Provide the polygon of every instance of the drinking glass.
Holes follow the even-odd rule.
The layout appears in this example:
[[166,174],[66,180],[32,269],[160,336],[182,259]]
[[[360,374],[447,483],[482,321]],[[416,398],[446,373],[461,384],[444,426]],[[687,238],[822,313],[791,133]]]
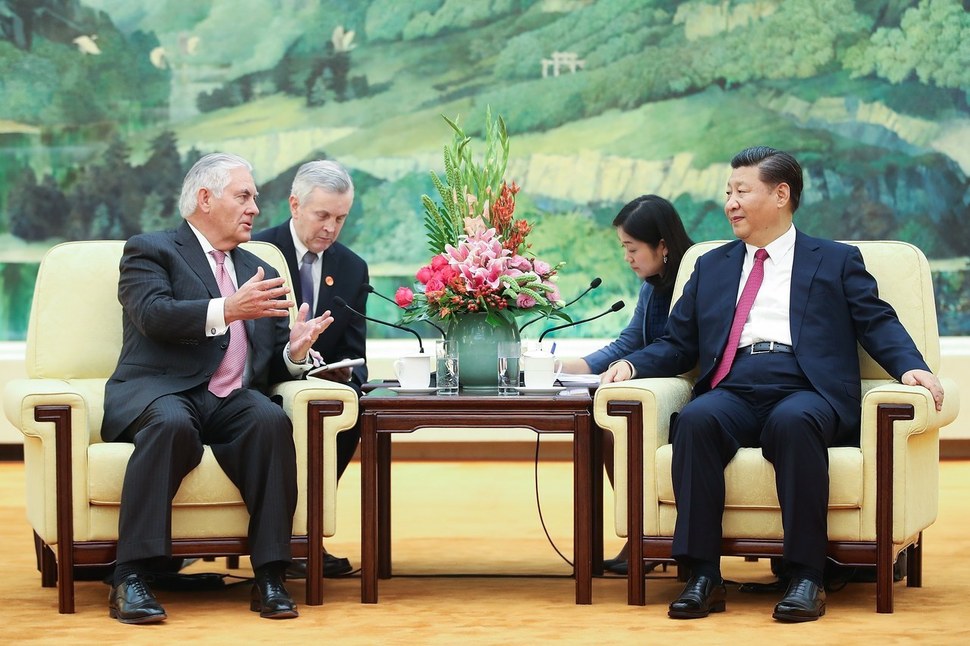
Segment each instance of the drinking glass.
[[499,395],[517,395],[519,383],[519,362],[521,351],[521,344],[517,341],[499,342],[497,348],[498,388]]
[[459,360],[457,343],[444,339],[436,341],[435,349],[436,363],[436,377],[437,393],[441,395],[457,395],[459,390]]

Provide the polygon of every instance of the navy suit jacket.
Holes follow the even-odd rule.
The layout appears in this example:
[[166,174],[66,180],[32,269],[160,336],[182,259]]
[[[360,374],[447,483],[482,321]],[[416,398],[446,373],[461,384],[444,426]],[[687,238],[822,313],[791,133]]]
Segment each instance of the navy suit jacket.
[[[366,315],[366,302],[368,293],[364,286],[369,283],[368,267],[365,261],[343,244],[336,242],[323,253],[320,289],[315,299],[313,316],[317,316],[330,309],[335,320],[324,334],[320,335],[313,347],[329,362],[350,358],[366,357],[366,320],[334,305],[334,299],[339,296],[351,307]],[[293,295],[298,303],[302,302],[302,289],[299,278],[299,264],[288,220],[282,224],[253,234],[253,239],[271,243],[281,250],[288,264],[293,281]],[[360,385],[368,380],[367,364],[353,368],[353,381]],[[328,285],[326,279],[329,275],[333,280],[332,285]]]
[[[907,370],[929,368],[891,306],[879,298],[875,279],[867,272],[859,249],[851,245],[811,237],[797,231],[791,281],[790,327],[796,361],[817,392],[829,402],[840,418],[839,444],[858,444],[861,413],[861,389],[857,342],[891,375],[898,380]],[[671,310],[664,336],[627,358],[635,368],[637,378],[679,375],[697,367],[699,376],[694,389],[695,396],[710,390],[710,378],[725,345],[733,318],[745,251],[744,242],[737,240],[701,255],[682,295]]]
[[[123,308],[123,344],[117,367],[106,385],[102,439],[113,442],[157,397],[185,391],[207,382],[219,365],[228,346],[229,333],[213,337],[204,335],[207,310],[210,299],[222,297],[213,272],[198,239],[185,221],[177,230],[136,235],[126,243],[120,266],[119,299]],[[289,318],[281,317],[245,321],[249,347],[249,386],[266,392],[270,384],[292,378],[283,359],[283,350],[289,339]],[[264,267],[266,279],[280,275],[274,268],[250,253],[238,248],[230,252],[239,285],[253,277],[258,266]]]

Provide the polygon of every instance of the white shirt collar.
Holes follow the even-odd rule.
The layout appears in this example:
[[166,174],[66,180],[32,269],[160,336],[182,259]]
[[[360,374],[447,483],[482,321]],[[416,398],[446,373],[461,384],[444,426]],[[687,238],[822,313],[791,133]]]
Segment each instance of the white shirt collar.
[[[776,263],[792,251],[796,238],[796,230],[793,223],[786,232],[764,247],[768,254],[769,258]],[[753,257],[758,248],[745,242],[746,251],[749,257]]]
[[[303,243],[295,229],[292,218],[289,220],[289,228],[293,241],[296,253],[297,263],[302,263],[304,255],[310,250]],[[317,254],[318,260],[321,254]]]

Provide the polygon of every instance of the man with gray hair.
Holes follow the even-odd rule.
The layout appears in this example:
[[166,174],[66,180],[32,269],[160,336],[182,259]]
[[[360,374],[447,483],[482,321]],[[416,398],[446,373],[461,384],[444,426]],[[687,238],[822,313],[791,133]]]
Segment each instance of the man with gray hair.
[[291,291],[273,267],[238,246],[249,239],[258,212],[256,187],[247,160],[220,152],[201,158],[185,176],[179,203],[184,222],[174,231],[137,234],[126,243],[120,266],[119,299],[122,305],[124,340],[117,367],[106,385],[102,438],[108,442],[129,442],[135,446],[127,467],[121,496],[117,561],[109,596],[109,616],[130,624],[156,623],[168,617],[148,587],[149,574],[159,560],[171,556],[171,502],[183,478],[202,461],[204,444],[210,446],[217,461],[241,493],[251,517],[248,540],[255,576],[250,607],[263,617],[277,619],[295,617],[298,611],[282,580],[291,560],[290,537],[297,496],[295,452],[290,419],[266,394],[269,384],[301,376],[310,367],[310,347],[333,321],[328,311],[312,318],[304,305],[290,328],[287,294]]
[[[366,314],[367,285],[369,281],[368,266],[363,259],[337,240],[353,205],[354,187],[350,175],[342,165],[330,160],[314,160],[300,166],[293,181],[289,201],[291,217],[288,221],[255,234],[254,239],[269,242],[278,247],[286,258],[292,276],[300,278],[294,284],[295,301],[309,305],[311,314],[330,310],[335,300],[341,298],[356,311]],[[314,343],[313,348],[327,364],[349,358],[366,358],[366,329],[364,319],[344,311],[338,314],[328,332]],[[360,438],[359,418],[356,426],[337,435],[337,466],[339,479],[354,455]],[[320,374],[326,378],[348,384],[360,394],[362,385],[368,380],[366,364],[352,368],[339,369]],[[348,559],[334,556],[324,551],[324,577],[335,577],[347,574],[353,570]],[[289,578],[305,577],[305,562],[297,559],[286,572]]]

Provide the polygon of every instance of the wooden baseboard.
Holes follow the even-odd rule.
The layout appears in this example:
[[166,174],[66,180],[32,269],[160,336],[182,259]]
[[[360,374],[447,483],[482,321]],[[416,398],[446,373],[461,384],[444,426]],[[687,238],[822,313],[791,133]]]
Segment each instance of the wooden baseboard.
[[940,441],[940,458],[958,460],[970,459],[970,439],[946,439]]
[[[394,460],[429,461],[468,461],[535,460],[535,442],[517,441],[486,442],[403,442],[393,443]],[[940,460],[970,460],[970,439],[947,439],[940,442]],[[543,460],[572,460],[572,442],[541,442],[539,456]],[[23,446],[19,444],[0,444],[0,461],[23,461]]]

